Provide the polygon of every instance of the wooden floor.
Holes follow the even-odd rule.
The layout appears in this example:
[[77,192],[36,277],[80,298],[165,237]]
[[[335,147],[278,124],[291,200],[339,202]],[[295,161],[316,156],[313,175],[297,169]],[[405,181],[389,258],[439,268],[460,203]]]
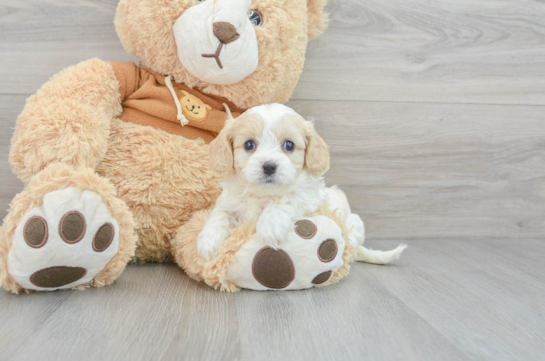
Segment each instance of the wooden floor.
[[[0,360],[69,360],[150,359],[271,360],[285,359],[348,360],[545,360],[545,2],[541,0],[329,0],[330,28],[309,46],[304,72],[289,105],[316,121],[317,129],[331,146],[332,166],[326,181],[344,188],[354,209],[366,222],[369,247],[387,249],[405,241],[410,246],[399,263],[391,266],[353,265],[351,275],[334,286],[298,292],[261,292],[219,293],[192,281],[176,266],[155,264],[130,266],[112,286],[80,292],[58,292],[14,296],[0,290]],[[50,76],[70,65],[94,56],[106,60],[136,60],[122,49],[112,24],[117,0],[0,0],[0,217],[4,217],[10,201],[23,187],[11,172],[7,159],[15,120],[25,102]]]

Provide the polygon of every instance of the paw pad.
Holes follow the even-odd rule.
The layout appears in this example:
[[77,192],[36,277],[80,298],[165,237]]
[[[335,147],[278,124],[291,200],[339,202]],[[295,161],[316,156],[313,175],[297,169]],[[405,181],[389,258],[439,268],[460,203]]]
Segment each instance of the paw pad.
[[263,286],[274,289],[281,289],[286,287],[295,279],[295,271],[293,262],[288,254],[282,250],[275,250],[269,247],[265,247],[258,251],[254,258],[252,265],[252,272],[255,279]]
[[328,281],[332,274],[332,271],[326,271],[328,272],[324,272],[315,277],[312,281],[313,284],[317,285],[325,283],[327,281]]
[[304,220],[300,220],[295,223],[295,230],[296,234],[305,239],[310,239],[315,236],[317,232],[317,228],[315,224],[311,221],[306,219],[302,219]]
[[35,248],[40,248],[44,246],[47,241],[48,235],[48,229],[46,221],[42,217],[34,216],[29,219],[25,224],[23,233],[25,241],[30,247]]
[[109,223],[107,223],[100,227],[95,236],[93,240],[93,249],[97,252],[102,252],[108,248],[112,242],[114,238],[115,231],[113,225]]
[[65,242],[70,244],[74,244],[78,242],[84,237],[86,229],[86,225],[85,218],[80,212],[76,211],[72,211],[65,214],[62,218],[59,224],[59,233],[61,237]]
[[79,267],[55,266],[57,267],[51,267],[35,272],[30,278],[31,283],[38,287],[45,288],[56,288],[78,281],[86,275],[87,271],[86,269]]
[[336,256],[338,251],[337,242],[333,239],[328,239],[323,242],[320,245],[318,249],[318,255],[319,259],[323,262],[330,262],[335,259]]

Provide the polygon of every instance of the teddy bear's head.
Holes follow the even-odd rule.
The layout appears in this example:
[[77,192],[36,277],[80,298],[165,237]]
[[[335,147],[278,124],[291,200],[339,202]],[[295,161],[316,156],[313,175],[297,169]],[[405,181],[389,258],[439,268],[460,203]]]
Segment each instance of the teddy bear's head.
[[228,99],[241,108],[246,108],[272,102],[285,103],[291,96],[303,67],[307,42],[321,33],[326,27],[327,18],[323,11],[326,0],[120,0],[116,16],[116,29],[125,48],[146,66],[160,73],[171,76],[176,81]]

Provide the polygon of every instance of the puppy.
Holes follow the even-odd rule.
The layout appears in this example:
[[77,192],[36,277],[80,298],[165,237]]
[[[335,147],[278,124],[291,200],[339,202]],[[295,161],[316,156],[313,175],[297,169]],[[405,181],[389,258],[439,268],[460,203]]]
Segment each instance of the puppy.
[[350,241],[355,246],[354,259],[371,263],[385,264],[398,259],[405,246],[400,246],[394,250],[386,252],[369,250],[363,247],[364,237],[364,224],[358,215],[352,214],[345,194],[336,187],[327,188],[322,176],[329,168],[330,160],[328,148],[324,141],[315,131],[311,122],[305,120],[293,110],[281,104],[270,104],[252,108],[236,119],[229,120],[218,136],[210,145],[210,168],[223,177],[223,191],[197,240],[198,254],[209,261],[216,256],[222,244],[239,224],[245,221],[257,221],[256,230],[263,242],[273,248],[277,248],[293,228],[295,222],[307,214],[315,211],[325,202],[335,211],[350,231],[349,235]]

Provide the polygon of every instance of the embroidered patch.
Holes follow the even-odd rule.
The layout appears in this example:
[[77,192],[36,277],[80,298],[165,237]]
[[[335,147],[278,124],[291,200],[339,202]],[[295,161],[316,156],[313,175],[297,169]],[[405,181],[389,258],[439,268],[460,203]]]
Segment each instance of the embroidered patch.
[[59,233],[61,237],[65,242],[70,244],[74,244],[78,242],[84,237],[86,229],[86,225],[85,218],[80,212],[76,211],[72,211],[65,214],[62,218],[59,224]]
[[95,236],[92,243],[93,249],[97,252],[102,252],[108,248],[112,242],[114,238],[114,228],[112,224],[106,223],[100,227]]
[[47,288],[56,288],[78,281],[86,275],[87,271],[86,269],[80,267],[54,266],[56,267],[51,267],[35,272],[30,278],[31,283],[38,287]]
[[338,249],[336,241],[333,239],[328,239],[321,243],[321,244],[318,249],[318,255],[319,259],[323,262],[330,262],[335,259],[336,255],[337,255]]
[[327,281],[328,281],[332,274],[332,271],[326,271],[328,272],[324,272],[315,277],[312,281],[313,284],[317,285],[325,283]]
[[265,247],[259,250],[254,258],[252,266],[252,272],[255,279],[261,284],[266,287],[274,289],[281,289],[286,287],[295,279],[295,270],[293,262],[287,253],[282,250],[275,250],[269,247]]
[[315,224],[309,220],[303,219],[304,220],[300,220],[295,223],[295,230],[296,234],[305,239],[310,239],[315,236],[317,232],[317,228]]
[[182,90],[181,92],[185,95],[180,99],[180,103],[182,110],[183,114],[190,120],[197,121],[203,121],[207,119],[208,115],[208,111],[212,109],[212,108],[197,97],[191,94],[186,91]]
[[44,246],[47,241],[48,237],[48,230],[47,223],[44,218],[38,216],[34,216],[29,219],[25,225],[23,232],[24,239],[29,246],[33,248],[40,248]]

